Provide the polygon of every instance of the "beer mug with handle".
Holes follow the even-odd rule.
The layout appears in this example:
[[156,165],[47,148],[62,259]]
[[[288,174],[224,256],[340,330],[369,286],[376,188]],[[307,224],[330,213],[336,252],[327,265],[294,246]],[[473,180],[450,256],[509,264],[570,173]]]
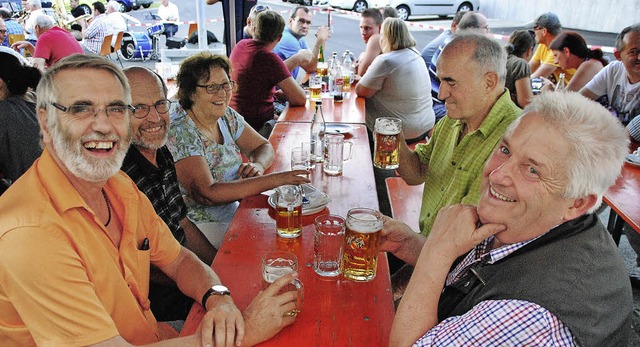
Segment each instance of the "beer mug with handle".
[[374,166],[381,169],[396,169],[399,167],[398,142],[399,134],[402,129],[402,122],[400,119],[394,118],[381,117],[376,119],[374,127],[374,140],[375,144],[374,151]]
[[[344,135],[340,134],[325,134],[325,159],[323,165],[323,171],[329,175],[341,175],[343,171],[343,163],[351,158],[353,143],[349,141],[344,141]],[[344,145],[349,144],[349,155],[344,159]]]
[[[298,270],[298,258],[292,253],[284,251],[273,251],[265,254],[262,258],[262,275],[264,282],[263,288],[266,287],[284,275]],[[298,295],[295,309],[287,313],[286,315],[295,316],[299,313],[302,307],[304,294],[304,287],[301,281],[296,278],[291,282],[290,287],[286,288],[286,290],[296,290]]]
[[348,211],[346,221],[345,240],[341,268],[344,277],[351,280],[366,282],[373,280],[376,276],[378,252],[382,227],[383,223],[382,214],[378,211],[366,208],[355,208]]

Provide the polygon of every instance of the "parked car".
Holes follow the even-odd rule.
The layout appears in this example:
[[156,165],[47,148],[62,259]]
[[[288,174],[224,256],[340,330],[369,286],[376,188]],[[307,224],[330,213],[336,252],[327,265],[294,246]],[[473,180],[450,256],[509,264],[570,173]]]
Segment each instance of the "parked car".
[[329,4],[331,7],[354,11],[355,12],[361,13],[369,7],[374,8],[386,6],[388,4],[388,0],[329,0]]
[[479,0],[390,0],[388,5],[397,9],[399,18],[406,20],[411,16],[437,15],[441,18],[446,18],[450,15],[462,10],[467,11],[477,11],[479,8]]
[[137,0],[137,8],[135,4],[133,7],[134,11],[135,10],[139,9],[141,5],[144,8],[149,8],[154,2],[154,0]]
[[[149,1],[149,4],[145,7],[149,7],[153,2],[153,0],[149,0],[144,1],[138,0],[117,0],[120,6],[119,12],[128,12],[134,9],[138,9],[141,5],[144,6],[144,5],[140,3],[146,3],[146,1]],[[92,3],[96,1],[96,0],[79,0],[79,6],[86,7],[90,14],[92,11]],[[69,0],[64,0],[66,6],[68,11],[70,10]],[[102,2],[106,5],[108,1],[106,0],[97,0]]]

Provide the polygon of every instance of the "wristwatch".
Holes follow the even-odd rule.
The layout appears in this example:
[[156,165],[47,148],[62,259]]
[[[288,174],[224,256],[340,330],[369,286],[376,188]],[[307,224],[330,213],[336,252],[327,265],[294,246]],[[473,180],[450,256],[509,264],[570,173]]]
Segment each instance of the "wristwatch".
[[205,309],[206,311],[206,302],[211,295],[218,295],[222,296],[226,295],[230,295],[230,292],[226,286],[219,284],[218,285],[214,285],[214,286],[207,290],[207,292],[203,295],[201,303],[202,305]]

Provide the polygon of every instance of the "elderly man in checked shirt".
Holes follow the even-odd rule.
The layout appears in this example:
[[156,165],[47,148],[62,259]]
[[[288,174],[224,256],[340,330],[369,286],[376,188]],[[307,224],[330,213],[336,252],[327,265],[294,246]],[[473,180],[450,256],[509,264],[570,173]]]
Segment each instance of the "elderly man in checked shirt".
[[399,307],[392,328],[390,346],[612,346],[627,346],[631,327],[632,295],[625,265],[612,239],[594,212],[601,203],[603,194],[616,180],[629,147],[626,130],[606,109],[576,93],[548,93],[538,97],[524,110],[524,114],[510,126],[487,162],[482,173],[481,194],[477,206],[459,204],[440,209],[428,238],[402,227],[398,222],[388,219],[383,227],[382,250],[391,250],[416,267]]

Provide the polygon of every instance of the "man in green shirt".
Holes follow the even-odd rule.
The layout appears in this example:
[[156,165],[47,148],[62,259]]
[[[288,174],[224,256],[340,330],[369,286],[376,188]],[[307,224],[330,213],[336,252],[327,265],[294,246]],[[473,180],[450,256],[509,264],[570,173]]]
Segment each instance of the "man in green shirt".
[[[398,238],[398,242],[384,242],[382,250],[390,252],[410,265],[414,264],[439,210],[443,207],[459,203],[476,204],[479,199],[482,167],[507,128],[520,115],[521,110],[512,102],[508,91],[505,87],[506,67],[506,53],[498,42],[483,35],[472,33],[460,33],[446,46],[437,60],[437,75],[441,82],[439,98],[445,101],[448,115],[438,122],[428,143],[418,145],[414,152],[400,140],[400,166],[397,171],[407,183],[413,185],[425,183],[420,216],[420,236],[405,224],[389,218],[385,221],[384,234],[391,234]],[[396,254],[400,244],[408,242],[414,246],[401,249],[414,249],[418,254]],[[404,281],[398,278],[396,284]],[[408,280],[407,276],[397,275]]]

